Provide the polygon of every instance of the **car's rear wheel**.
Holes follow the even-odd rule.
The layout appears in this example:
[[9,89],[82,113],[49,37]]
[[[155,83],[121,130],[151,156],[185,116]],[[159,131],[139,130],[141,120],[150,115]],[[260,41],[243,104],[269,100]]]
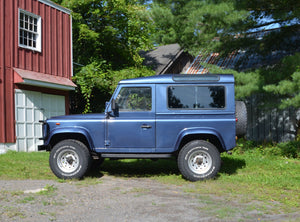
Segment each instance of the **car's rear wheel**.
[[78,179],[82,178],[89,168],[92,162],[92,159],[88,149],[82,142],[76,140],[68,139],[57,143],[51,151],[49,161],[51,170],[58,178],[67,179]]
[[195,140],[186,144],[180,151],[178,157],[178,167],[180,171],[184,178],[191,181],[196,181],[200,180],[209,179],[215,177],[218,172],[220,168],[221,162],[220,154],[217,148],[212,144],[206,141],[200,140]]

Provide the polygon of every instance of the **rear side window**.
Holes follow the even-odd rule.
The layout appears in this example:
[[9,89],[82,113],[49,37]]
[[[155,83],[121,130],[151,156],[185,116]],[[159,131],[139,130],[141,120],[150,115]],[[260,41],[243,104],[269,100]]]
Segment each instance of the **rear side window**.
[[125,111],[151,111],[152,107],[151,94],[151,88],[149,87],[123,87],[120,91],[116,99],[116,102],[118,106],[120,112]]
[[171,109],[220,109],[225,108],[225,88],[222,86],[169,86],[168,89],[168,108]]

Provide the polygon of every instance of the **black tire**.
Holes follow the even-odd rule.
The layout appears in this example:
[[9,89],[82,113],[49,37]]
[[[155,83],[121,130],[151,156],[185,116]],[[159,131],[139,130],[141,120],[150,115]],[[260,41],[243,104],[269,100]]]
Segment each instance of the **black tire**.
[[178,157],[178,167],[180,171],[184,178],[190,181],[195,181],[208,179],[213,178],[217,175],[221,165],[221,161],[220,154],[218,150],[214,145],[209,142],[201,140],[195,140],[186,144],[180,151]]
[[240,137],[244,136],[247,132],[247,109],[245,103],[242,101],[236,101],[236,116],[237,120],[236,125],[236,134],[239,138]]
[[58,178],[65,179],[78,179],[82,178],[89,168],[92,162],[92,159],[88,149],[82,142],[76,140],[68,139],[57,143],[51,151],[49,161],[51,170]]

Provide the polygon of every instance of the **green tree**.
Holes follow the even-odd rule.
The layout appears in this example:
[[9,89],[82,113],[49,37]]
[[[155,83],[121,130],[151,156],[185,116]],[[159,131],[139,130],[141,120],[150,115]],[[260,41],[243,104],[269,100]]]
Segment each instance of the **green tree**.
[[206,51],[212,52],[216,51],[224,39],[228,38],[228,33],[234,33],[236,27],[240,25],[249,15],[248,10],[236,10],[235,1],[226,1],[204,0],[203,1],[195,0],[188,1],[180,0],[175,1],[171,0],[154,0],[154,3],[150,13],[155,25],[157,31],[153,34],[155,43],[162,44],[179,43],[184,49],[188,50],[191,54],[196,55],[205,48]]
[[[75,102],[78,111],[91,112],[89,111],[98,112],[103,110],[105,100],[108,100],[112,90],[116,85],[116,81],[125,78],[154,74],[142,66],[142,59],[138,54],[140,50],[146,50],[152,46],[150,36],[152,25],[146,12],[146,6],[143,1],[131,0],[56,0],[56,2],[72,10],[73,44],[74,70],[75,75],[74,80],[79,87],[75,97]],[[85,102],[80,101],[81,97]],[[129,71],[134,73],[129,75]]]
[[[153,35],[154,41],[158,44],[178,43],[192,54],[196,55],[201,51],[216,52],[220,52],[225,55],[235,50],[247,50],[250,54],[257,53],[265,56],[276,50],[284,50],[287,52],[295,52],[295,47],[299,49],[299,41],[290,41],[290,38],[299,33],[300,13],[300,1],[296,0],[255,0],[251,1],[247,0],[193,0],[189,1],[181,0],[155,0],[151,10],[151,16],[154,23],[156,31]],[[251,31],[256,31],[272,27],[282,27],[278,32],[271,32],[259,39],[254,35],[247,35]]]
[[245,99],[243,98],[248,97],[252,94],[256,92],[260,92],[261,84],[261,79],[260,75],[259,70],[243,72],[241,72],[234,70],[227,69],[223,69],[215,65],[211,65],[203,64],[204,65],[208,68],[211,73],[226,74],[230,73],[234,75],[235,79],[235,95],[236,99]]
[[112,70],[108,64],[104,63],[100,64],[96,62],[94,62],[82,68],[78,74],[74,78],[76,82],[79,86],[85,101],[85,106],[80,106],[79,109],[86,113],[91,111],[95,112],[99,112],[103,111],[105,103],[111,96],[119,81],[123,79],[135,78],[140,77],[154,75],[153,71],[145,67],[131,67],[125,68],[118,70]]
[[[263,87],[265,91],[270,92],[281,97],[280,108],[294,107],[296,108],[300,107],[300,53],[296,53],[295,55],[286,57],[279,63],[272,67],[268,73],[270,75],[276,76],[276,74],[280,73],[281,80],[274,84],[268,84]],[[285,76],[285,78],[281,77]]]

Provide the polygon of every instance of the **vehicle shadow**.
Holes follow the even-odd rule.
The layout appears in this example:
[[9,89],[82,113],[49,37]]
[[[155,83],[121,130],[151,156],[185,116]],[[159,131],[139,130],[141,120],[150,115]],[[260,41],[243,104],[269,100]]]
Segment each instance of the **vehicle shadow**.
[[222,160],[221,168],[219,172],[220,173],[229,174],[227,175],[232,175],[237,173],[238,169],[241,169],[245,167],[246,165],[246,163],[244,159],[236,157],[230,156],[222,156],[221,160]]
[[175,159],[163,159],[157,160],[143,159],[121,160],[116,160],[106,159],[101,166],[97,169],[93,169],[85,176],[90,177],[102,177],[103,174],[121,177],[131,177],[144,178],[161,175],[179,175],[180,173],[177,167],[177,163]]
[[[175,158],[170,159],[163,159],[152,161],[154,160],[144,159],[122,160],[116,160],[106,159],[100,167],[93,169],[91,169],[89,173],[87,173],[86,177],[94,177],[101,178],[104,174],[109,175],[128,178],[131,177],[142,178],[146,178],[155,176],[176,175],[180,175],[180,173],[177,166],[177,162]],[[219,172],[223,174],[232,175],[237,173],[238,169],[244,168],[246,165],[245,160],[237,157],[227,156],[221,156],[222,163],[221,168]]]

